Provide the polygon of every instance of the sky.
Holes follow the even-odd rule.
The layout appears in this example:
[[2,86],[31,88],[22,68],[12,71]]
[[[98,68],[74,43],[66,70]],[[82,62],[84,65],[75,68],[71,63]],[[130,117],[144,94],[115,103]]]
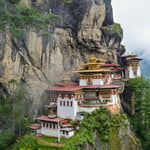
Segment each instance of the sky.
[[150,0],[112,0],[113,14],[114,18],[114,22],[120,23],[123,29],[124,33],[124,37],[122,43],[124,45],[125,45],[127,53],[128,52],[134,52],[141,51],[143,52],[145,56],[150,56]]

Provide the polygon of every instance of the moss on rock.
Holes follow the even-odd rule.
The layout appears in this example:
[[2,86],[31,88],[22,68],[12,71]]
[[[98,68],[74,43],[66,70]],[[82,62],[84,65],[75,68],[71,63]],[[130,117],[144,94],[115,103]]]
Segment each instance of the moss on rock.
[[123,30],[120,24],[116,23],[114,23],[114,24],[106,26],[103,26],[101,29],[104,34],[110,36],[114,36],[116,33],[121,40],[123,37]]

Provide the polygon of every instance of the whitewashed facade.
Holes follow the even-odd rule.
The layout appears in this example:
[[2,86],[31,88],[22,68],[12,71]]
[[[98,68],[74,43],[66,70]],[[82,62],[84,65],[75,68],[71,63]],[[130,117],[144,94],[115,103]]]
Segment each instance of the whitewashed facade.
[[138,66],[136,71],[134,71],[132,66],[130,66],[132,65],[128,66],[126,72],[127,70],[127,76],[129,76],[129,78],[134,78],[142,76],[141,75],[140,66]]
[[78,111],[79,113],[79,108],[77,100],[76,101],[75,96],[72,95],[69,99],[69,97],[66,93],[65,97],[62,97],[61,94],[60,94],[57,99],[57,116],[61,117],[62,118],[69,118],[74,120],[77,114]]

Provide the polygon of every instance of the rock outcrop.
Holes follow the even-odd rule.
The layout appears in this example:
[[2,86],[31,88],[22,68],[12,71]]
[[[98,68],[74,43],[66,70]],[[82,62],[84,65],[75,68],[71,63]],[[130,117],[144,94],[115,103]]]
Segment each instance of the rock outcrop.
[[72,74],[72,70],[75,70],[78,66],[87,61],[89,55],[93,54],[98,57],[105,58],[108,62],[112,62],[117,63],[118,61],[117,57],[125,50],[121,47],[120,43],[122,39],[122,30],[120,26],[116,26],[113,20],[112,10],[111,5],[111,0],[75,0],[71,3],[68,3],[64,0],[42,0],[44,1],[36,0],[26,4],[31,7],[35,7],[39,9],[44,13],[54,13],[58,15],[58,18],[55,22],[54,21],[48,36],[42,36],[33,29],[25,33],[21,40],[16,41],[9,33],[4,33],[0,35],[0,67],[1,65],[0,74],[0,81],[4,88],[10,79],[14,79],[18,81],[22,80],[26,83],[29,90],[30,94],[34,101],[33,102],[35,112],[38,112],[44,100],[44,90],[48,87],[52,86],[55,82],[61,79],[63,75],[70,75],[75,81],[75,78]]

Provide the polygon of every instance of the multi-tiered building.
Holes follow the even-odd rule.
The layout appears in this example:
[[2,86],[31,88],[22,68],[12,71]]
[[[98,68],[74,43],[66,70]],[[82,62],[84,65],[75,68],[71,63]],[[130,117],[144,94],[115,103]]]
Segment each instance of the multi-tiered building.
[[109,109],[112,113],[116,113],[120,111],[120,99],[119,95],[122,88],[121,84],[114,84],[116,81],[126,77],[128,78],[132,78],[136,76],[140,76],[139,63],[140,59],[135,56],[127,55],[129,56],[122,56],[124,64],[124,67],[122,67],[118,64],[106,64],[104,59],[98,59],[95,57],[90,57],[89,62],[81,66],[81,68],[74,72],[79,74],[79,82],[65,82],[57,83],[55,87],[50,88],[46,89],[48,97],[47,105],[45,107],[47,111],[47,116],[43,116],[36,118],[41,124],[41,134],[52,136],[58,136],[58,129],[61,136],[67,137],[67,138],[74,135],[74,130],[69,122],[70,119],[75,120],[82,120],[83,118],[82,114],[85,112],[91,112],[101,107],[105,107]]

